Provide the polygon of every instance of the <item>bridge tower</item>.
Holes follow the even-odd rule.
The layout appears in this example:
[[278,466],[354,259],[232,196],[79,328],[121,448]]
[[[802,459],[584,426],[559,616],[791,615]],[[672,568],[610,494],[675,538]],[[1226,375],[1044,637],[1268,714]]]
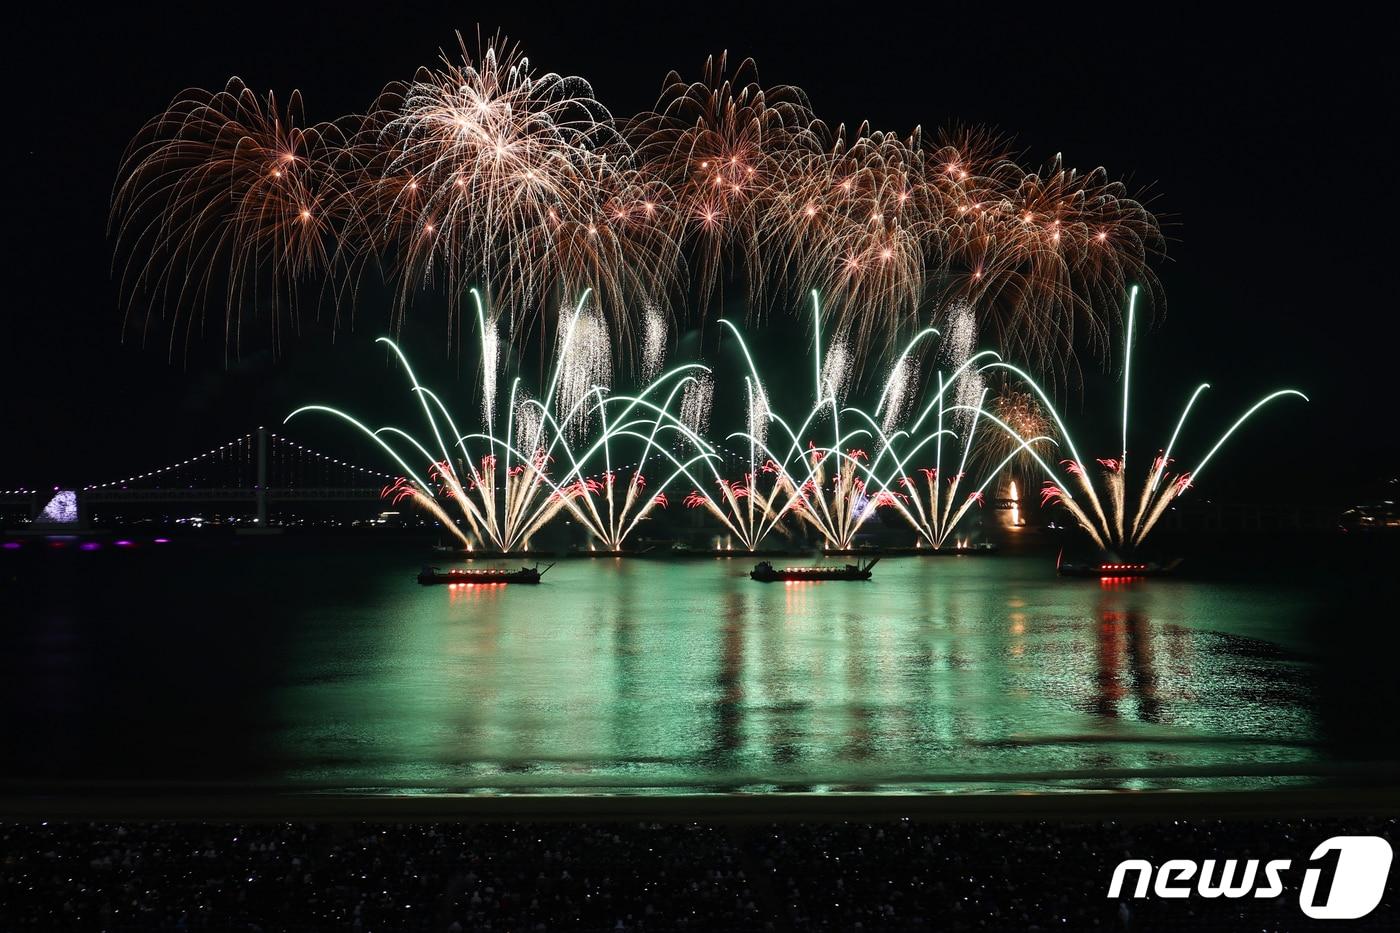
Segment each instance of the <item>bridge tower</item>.
[[268,432],[264,426],[259,426],[257,433],[257,468],[256,491],[256,524],[258,528],[266,528],[268,519],[267,507],[268,461]]

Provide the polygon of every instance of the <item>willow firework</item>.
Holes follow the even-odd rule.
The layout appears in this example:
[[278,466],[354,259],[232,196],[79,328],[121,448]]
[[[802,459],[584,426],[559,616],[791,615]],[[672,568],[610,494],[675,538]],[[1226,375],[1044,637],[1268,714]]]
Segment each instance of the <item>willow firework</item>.
[[365,244],[348,237],[355,208],[347,188],[353,175],[346,166],[348,140],[343,122],[302,126],[302,100],[296,92],[284,106],[270,93],[261,96],[232,78],[222,91],[187,90],[141,131],[128,149],[114,196],[113,216],[119,254],[127,259],[121,287],[130,297],[146,297],[153,313],[169,311],[171,348],[181,334],[187,339],[210,304],[224,307],[223,335],[235,352],[242,336],[241,308],[260,306],[270,309],[273,332],[295,321],[309,285],[314,293],[352,283]]
[[[796,86],[763,86],[749,60],[731,71],[724,55],[710,61],[697,82],[672,73],[652,111],[620,120],[597,100],[585,79],[536,71],[518,48],[497,37],[474,53],[464,44],[406,82],[390,84],[363,115],[304,126],[298,94],[286,106],[233,80],[222,92],[185,91],[136,138],[123,163],[112,206],[126,296],[151,322],[167,312],[188,332],[209,304],[224,305],[226,340],[236,349],[245,311],[270,307],[280,329],[310,302],[352,312],[365,274],[376,269],[396,294],[395,330],[417,294],[434,289],[457,311],[474,285],[508,318],[487,322],[516,334],[539,314],[587,288],[616,338],[641,347],[644,369],[657,333],[650,316],[689,306],[705,314],[723,281],[738,280],[758,312],[817,287],[854,357],[886,352],[918,327],[923,310],[964,298],[979,317],[980,332],[1032,362],[1063,361],[1076,338],[1103,341],[1118,295],[1130,281],[1154,282],[1148,262],[1163,245],[1155,217],[1102,169],[1081,173],[1056,162],[1032,171],[1012,160],[1006,142],[979,130],[925,136],[825,125]],[[452,317],[458,333],[471,328],[471,314]]]

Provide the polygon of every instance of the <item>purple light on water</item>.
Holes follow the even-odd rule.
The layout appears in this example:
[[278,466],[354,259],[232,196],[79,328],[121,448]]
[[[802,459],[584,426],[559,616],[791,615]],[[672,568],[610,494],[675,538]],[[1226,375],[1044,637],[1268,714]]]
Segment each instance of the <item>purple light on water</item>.
[[122,539],[114,542],[116,546],[125,548],[126,547],[131,547],[135,544],[130,540],[126,539]]
[[18,542],[8,541],[3,543],[3,548],[6,550],[16,550],[20,549],[22,545]]
[[80,549],[84,551],[95,551],[101,549],[101,544],[97,542],[85,542],[80,545]]
[[170,543],[170,539],[161,537],[154,539],[154,543],[161,544]]

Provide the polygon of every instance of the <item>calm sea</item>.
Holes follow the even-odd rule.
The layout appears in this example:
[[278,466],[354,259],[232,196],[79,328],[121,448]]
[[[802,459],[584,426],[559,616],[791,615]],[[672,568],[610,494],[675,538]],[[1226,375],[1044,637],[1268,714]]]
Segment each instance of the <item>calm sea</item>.
[[0,553],[2,779],[75,792],[86,785],[356,790],[393,793],[477,792],[658,793],[743,790],[976,792],[1186,788],[1241,789],[1367,779],[1395,757],[1394,684],[1384,562],[1283,553],[1235,581],[1227,573],[1116,586],[1055,577],[1053,552],[958,558],[887,558],[870,583],[758,584],[742,560],[575,559],[558,562],[540,585],[461,589],[417,586],[415,572],[434,558],[423,543],[363,540],[249,539],[155,543],[143,536],[127,547],[33,540]]

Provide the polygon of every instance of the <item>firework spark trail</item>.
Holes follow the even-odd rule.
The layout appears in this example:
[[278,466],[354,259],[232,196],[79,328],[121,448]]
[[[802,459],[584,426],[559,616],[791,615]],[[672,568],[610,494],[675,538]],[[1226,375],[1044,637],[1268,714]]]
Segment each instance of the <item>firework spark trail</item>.
[[[937,391],[909,426],[888,435],[876,463],[888,453],[897,466],[891,478],[906,489],[915,510],[912,514],[905,508],[900,511],[934,548],[941,546],[974,500],[980,502],[983,492],[1006,463],[1040,438],[1025,442],[985,477],[983,484],[960,505],[956,513],[952,512],[976,436],[977,418],[987,415],[982,406],[985,389],[967,413],[961,404],[947,405],[946,398],[949,391],[960,384],[963,376],[985,358],[997,359],[996,352],[986,350],[971,353],[946,377],[941,371],[937,373]],[[926,482],[921,484],[906,474],[906,466],[918,452],[931,445],[934,451],[934,467],[920,470]],[[942,465],[945,440],[957,441],[963,446],[958,471],[951,477],[945,477]],[[950,412],[956,418],[970,416],[967,429],[959,432],[944,427],[944,419]],[[935,420],[931,434],[919,434],[930,417]],[[901,437],[910,443],[902,455],[896,453]],[[944,494],[939,480],[947,480],[948,491]],[[927,501],[920,498],[920,488],[927,489]]]
[[913,399],[917,388],[919,375],[919,364],[917,360],[906,355],[899,358],[892,368],[887,378],[887,385],[882,403],[883,409],[882,431],[887,434],[892,431]]
[[[551,411],[559,404],[558,393],[564,368],[561,361],[568,358],[578,322],[585,312],[589,292],[585,290],[574,307],[573,313],[564,327],[557,361],[543,400],[536,401],[520,394],[518,377],[512,384],[510,406],[514,424],[508,423],[502,444],[488,425],[486,435],[475,435],[473,439],[486,441],[492,456],[502,446],[506,465],[505,516],[505,537],[507,541],[528,543],[532,535],[560,510],[578,512],[571,498],[562,494],[560,486],[549,481],[547,470],[561,446],[578,473],[578,462],[573,456],[564,428]],[[585,394],[567,404],[562,424],[566,426],[586,419]],[[575,516],[587,527],[587,519],[580,513]],[[580,473],[576,483],[586,486]],[[546,430],[552,427],[554,432],[547,439]],[[585,432],[576,429],[570,434],[576,436]]]
[[692,378],[685,388],[680,405],[680,421],[693,435],[702,436],[708,431],[713,405],[715,386],[713,376],[708,373],[703,373]]
[[[974,413],[973,427],[965,437],[958,469],[951,478],[942,476],[941,445],[932,466],[917,471],[924,479],[906,474],[909,463],[931,443],[941,439],[940,435],[958,439],[954,432],[939,428],[937,434],[914,438],[903,431],[882,438],[884,450],[890,451],[893,464],[892,475],[904,491],[900,493],[891,488],[887,480],[882,483],[882,504],[892,507],[913,527],[923,540],[936,550],[942,548],[973,505],[982,503],[986,489],[1010,462],[1040,444],[1051,440],[1046,436],[1023,437],[998,463],[987,470],[979,487],[962,499],[958,500],[958,488],[967,476],[968,456],[976,437],[976,418],[985,417],[995,421],[997,417],[979,408]],[[901,454],[897,452],[901,436],[912,442]],[[949,492],[940,497],[940,482],[947,482]],[[857,416],[864,413],[851,409]]]
[[[620,549],[639,523],[668,502],[667,489],[682,478],[695,488],[683,498],[688,507],[703,507],[750,550],[791,523],[810,528],[831,548],[849,548],[865,522],[881,508],[894,508],[932,548],[941,548],[1003,468],[1023,457],[1050,476],[1041,497],[1060,501],[1100,549],[1130,552],[1139,546],[1167,509],[1198,477],[1232,435],[1259,410],[1280,397],[1303,394],[1289,388],[1268,394],[1235,420],[1191,471],[1169,474],[1178,437],[1206,385],[1195,388],[1165,448],[1151,463],[1130,515],[1126,483],[1130,390],[1123,389],[1123,447],[1118,458],[1084,461],[1042,386],[990,350],[971,352],[951,373],[936,372],[934,394],[888,431],[886,418],[900,388],[899,364],[913,359],[917,344],[938,332],[928,328],[910,339],[870,411],[838,404],[840,354],[823,353],[820,302],[813,296],[812,404],[799,423],[782,418],[762,392],[762,379],[739,328],[727,319],[721,322],[739,343],[748,370],[742,378],[748,402],[748,430],[729,435],[744,441],[749,453],[746,471],[737,480],[720,476],[717,451],[702,435],[715,390],[708,368],[690,363],[660,374],[636,395],[613,395],[595,380],[572,402],[569,367],[593,352],[576,353],[571,342],[599,343],[582,322],[596,319],[584,294],[565,326],[556,368],[541,400],[524,397],[518,377],[511,385],[504,432],[461,434],[443,400],[419,383],[407,359],[393,341],[383,340],[403,366],[432,435],[427,446],[395,426],[371,430],[344,413],[319,405],[296,410],[328,412],[356,426],[392,456],[405,472],[393,495],[411,497],[441,521],[447,520],[439,499],[455,502],[467,527],[452,529],[465,544],[510,549],[525,543],[555,516],[566,512],[608,550]],[[1005,390],[1013,420],[987,409],[988,388],[966,407],[955,398],[966,371],[1003,369],[1026,380],[1030,394]],[[978,430],[986,421],[1012,440],[994,445],[998,457],[973,490],[972,449],[987,444]],[[1037,451],[1057,442],[1047,433],[1031,434],[1024,428],[1053,422],[1070,455],[1058,471]],[[618,467],[612,445],[623,440],[642,445],[635,462]],[[405,443],[428,468],[425,480],[394,447]],[[600,428],[585,447],[574,442],[578,424],[596,421]],[[945,469],[944,454],[949,444],[957,444],[956,468]],[[654,466],[661,470],[660,483],[649,484],[646,474]],[[1096,485],[1088,470],[1097,462],[1103,481]],[[468,442],[486,442],[486,454],[473,453]],[[948,427],[963,415],[969,419],[965,430]],[[931,452],[932,466],[910,470]],[[818,427],[830,433],[819,443],[811,439]],[[1084,493],[1087,506],[1070,493],[1071,484]],[[694,448],[684,460],[674,451]]]
[[[594,308],[581,306],[571,310],[561,311],[561,320],[569,320],[560,328],[563,334],[558,353],[558,401],[561,408],[572,409],[597,387],[610,388],[612,377],[612,349],[606,321]],[[579,439],[587,432],[589,419],[586,411],[583,416],[573,420],[567,428],[575,440]]]
[[[431,462],[430,475],[435,476],[442,487],[458,505],[473,532],[483,543],[488,542],[501,549],[506,545],[496,518],[495,496],[484,494],[475,502],[467,494],[468,488],[479,490],[493,489],[477,468],[477,461],[462,443],[460,433],[447,408],[437,395],[419,383],[408,359],[396,343],[381,337],[379,341],[389,347],[405,370],[435,439],[441,459],[436,461],[421,444],[400,429],[393,427],[382,428],[373,433],[394,435],[408,442]],[[470,472],[470,478],[466,487],[452,465],[453,449],[459,449],[465,465]],[[446,424],[454,443],[449,444],[443,436],[434,408]],[[494,468],[494,459],[484,458],[480,466],[488,470]]]
[[1106,487],[1111,508],[1110,513],[1113,517],[1110,540],[1116,540],[1121,547],[1124,539],[1124,512],[1126,499],[1125,482],[1126,461],[1120,458],[1119,460],[1103,460],[1099,461],[1103,469],[1103,479]]
[[457,538],[464,548],[472,549],[474,541],[461,531],[433,497],[416,487],[408,484],[402,479],[381,491],[381,498],[391,498],[392,504],[396,505],[404,498],[409,498],[417,505],[435,517],[440,524]]
[[543,429],[543,420],[540,415],[540,408],[526,396],[519,393],[519,379],[512,384],[512,411],[513,429],[508,429],[505,436],[514,439],[515,446],[521,450],[532,451],[537,448]]
[[[683,396],[695,379],[709,374],[699,364],[686,364],[661,375],[636,396],[606,396],[602,389],[595,387],[596,411],[602,423],[602,435],[578,456],[565,443],[562,447],[572,466],[569,476],[573,481],[556,491],[527,518],[531,532],[565,508],[609,550],[620,550],[628,535],[654,508],[666,506],[665,490],[681,475],[694,482],[690,468],[700,463],[711,463],[717,456],[703,439],[689,430],[670,410],[678,396]],[[632,470],[621,504],[615,495],[616,475],[612,461],[611,442],[621,436],[645,441],[645,448]],[[684,463],[670,453],[658,439],[663,431],[677,433],[698,452]],[[654,457],[674,468],[660,485],[649,491],[644,473],[648,461]],[[577,407],[566,414],[564,423],[556,423],[545,406],[538,406],[541,419],[553,425],[554,444],[559,445],[566,434],[563,424],[578,414]],[[604,461],[601,482],[584,476],[582,467],[600,453]],[[650,401],[648,397],[683,373],[660,406]],[[643,418],[625,420],[638,406],[655,414],[650,422]],[[609,423],[606,408],[609,404],[626,404],[626,408]],[[545,454],[552,458],[552,449]]]
[[619,122],[582,78],[537,71],[518,48],[497,36],[471,51],[460,37],[456,48],[406,81],[389,84],[363,115],[303,126],[300,96],[258,95],[234,79],[221,91],[185,91],[139,133],[126,154],[113,197],[112,221],[128,314],[145,305],[147,326],[170,312],[172,348],[181,330],[188,340],[208,306],[223,304],[226,347],[237,352],[249,311],[270,309],[274,337],[295,323],[309,296],[353,312],[367,270],[382,272],[395,297],[390,332],[399,333],[411,303],[427,289],[446,297],[452,316],[475,285],[513,334],[563,297],[588,289],[610,333],[621,342],[640,341],[643,373],[659,371],[653,312],[669,318],[675,302],[694,296],[703,315],[726,277],[745,284],[755,314],[815,287],[826,297],[832,332],[845,335],[853,361],[881,351],[929,306],[971,305],[980,334],[1053,371],[1072,369],[1075,340],[1103,346],[1121,292],[1131,280],[1156,285],[1147,261],[1163,248],[1156,218],[1102,169],[1079,173],[1056,160],[1036,171],[1017,165],[1008,142],[983,131],[901,136],[862,125],[850,131],[821,122],[800,88],[760,84],[753,63],[711,59],[698,82],[672,74],[652,111]]
[[[1122,447],[1118,458],[1098,460],[1109,504],[1108,514],[1103,511],[1086,461],[1080,458],[1062,419],[1043,390],[1030,376],[1016,367],[997,360],[983,369],[1000,368],[1010,371],[1026,382],[1045,405],[1074,459],[1062,461],[1064,472],[1074,477],[1094,508],[1092,516],[1072,498],[1065,481],[1037,456],[1036,460],[1048,477],[1041,497],[1045,503],[1057,501],[1065,507],[1100,549],[1125,555],[1139,548],[1165,512],[1168,506],[1198,480],[1201,472],[1236,431],[1258,411],[1277,399],[1294,396],[1307,401],[1307,396],[1295,389],[1273,390],[1246,410],[1221,434],[1195,468],[1173,475],[1167,472],[1173,462],[1172,451],[1194,405],[1208,384],[1197,385],[1184,407],[1168,443],[1146,472],[1134,515],[1128,516],[1126,483],[1130,404],[1131,353],[1136,287],[1129,299],[1122,402]],[[1011,433],[1012,428],[1002,423],[1003,429]]]
[[[742,483],[720,482],[722,510],[706,497],[706,504],[720,516],[747,548],[754,549],[772,530],[781,528],[780,521],[790,511],[799,511],[800,503],[814,479],[816,464],[809,464],[800,481],[794,479],[788,467],[793,462],[804,463],[804,455],[797,435],[807,428],[825,406],[821,401],[815,406],[798,432],[793,432],[784,420],[772,410],[756,365],[739,328],[731,321],[722,318],[720,323],[730,331],[741,348],[748,371],[744,377],[746,396],[746,430],[731,434],[729,438],[743,441],[748,451],[747,469]],[[776,424],[785,431],[791,444],[787,455],[773,453],[766,444],[770,426]],[[815,369],[819,396],[821,366],[818,348]],[[770,486],[766,491],[759,486],[766,479]]]
[[787,180],[792,177],[811,140],[807,130],[814,118],[804,92],[792,86],[762,87],[752,60],[745,60],[731,75],[726,55],[708,59],[701,81],[688,82],[672,71],[653,110],[633,119],[629,132],[644,171],[674,194],[675,238],[685,243],[693,257],[702,307],[708,305],[727,265],[738,270],[748,287],[751,307],[761,304],[768,277],[764,259],[773,245],[768,214]]
[[[613,500],[609,499],[611,537],[607,540],[610,548],[619,550],[626,538],[653,508],[666,503],[665,490],[678,478],[683,476],[694,484],[696,480],[689,468],[704,463],[713,468],[717,456],[709,445],[670,411],[678,395],[684,396],[696,376],[687,375],[672,386],[664,402],[658,407],[645,397],[674,375],[692,370],[707,374],[706,370],[697,364],[688,364],[663,375],[638,396],[618,396],[601,403],[605,405],[609,402],[627,405],[618,418],[625,418],[638,407],[653,411],[654,417],[649,421],[644,417],[617,423],[604,437],[621,436],[643,439],[641,429],[646,431],[644,448],[629,483],[626,497],[620,509],[611,512]],[[642,471],[652,454],[675,468],[656,489],[647,489]],[[678,460],[658,439],[663,431],[678,434],[698,452],[685,461]]]
[[[961,416],[961,407],[947,403],[947,397],[965,374],[996,354],[991,351],[969,352],[948,377],[939,372],[936,395],[919,409],[906,427],[891,432],[884,426],[891,421],[905,421],[900,414],[891,419],[889,410],[917,394],[912,387],[901,386],[901,369],[916,359],[917,344],[939,333],[928,327],[914,336],[902,350],[871,411],[839,405],[834,394],[846,381],[832,375],[845,369],[840,353],[823,352],[820,304],[814,294],[813,405],[796,427],[770,409],[765,420],[780,433],[775,445],[752,429],[732,435],[748,443],[749,467],[738,495],[720,505],[743,531],[741,540],[756,543],[790,516],[816,532],[830,548],[849,548],[864,523],[880,508],[895,508],[928,543],[939,548],[1005,464],[1047,438],[1034,436],[1016,448],[988,474],[979,488],[962,498],[969,452],[977,439],[975,413],[965,436],[958,471],[942,483],[943,440],[959,436],[942,425],[946,416]],[[911,459],[933,448],[935,468],[926,470],[928,496],[923,496],[905,472]],[[746,388],[761,383],[760,374],[737,326],[726,320],[722,322],[739,342],[749,372],[744,377]],[[830,415],[830,438],[818,444],[806,439],[810,431]],[[755,495],[757,477],[766,473],[772,477],[768,490]],[[857,445],[872,441],[873,452]],[[981,410],[982,396],[977,397],[974,412]]]
[[852,376],[853,362],[848,341],[843,338],[836,338],[829,346],[822,363],[821,380],[823,394],[832,398],[838,406],[844,401]]
[[905,407],[918,393],[918,359],[914,354],[918,345],[928,338],[942,335],[936,328],[928,327],[920,330],[910,339],[898,356],[888,375],[884,386],[874,408],[874,415],[885,415],[885,432],[889,433],[889,425],[898,421]]
[[[588,322],[599,322],[584,293],[565,324],[556,366],[542,399],[525,398],[519,379],[512,381],[504,431],[462,434],[440,397],[421,385],[398,345],[385,340],[406,371],[438,452],[394,426],[371,431],[342,412],[319,405],[297,410],[327,411],[359,427],[404,467],[403,492],[444,521],[438,495],[456,503],[467,528],[453,532],[474,548],[489,545],[504,552],[524,545],[553,518],[565,512],[609,550],[621,548],[637,525],[666,502],[666,489],[681,478],[694,485],[685,506],[705,508],[746,548],[755,549],[771,531],[787,532],[785,517],[812,529],[831,548],[849,548],[863,525],[883,506],[897,510],[933,548],[940,548],[1001,470],[1016,457],[1029,457],[1050,472],[1034,448],[1051,438],[1016,436],[1016,441],[972,493],[962,493],[972,480],[966,467],[983,417],[1012,434],[1012,426],[985,410],[987,389],[975,400],[966,431],[949,430],[944,421],[961,416],[963,406],[947,403],[967,372],[998,355],[988,350],[969,354],[950,374],[937,373],[937,392],[894,432],[880,423],[897,400],[918,390],[900,385],[896,370],[913,360],[918,343],[938,333],[927,327],[907,343],[871,411],[842,407],[834,394],[846,380],[841,353],[823,353],[820,300],[813,294],[812,406],[799,424],[783,419],[762,394],[762,379],[737,325],[722,321],[740,345],[749,371],[742,376],[749,407],[748,430],[732,434],[749,446],[748,470],[737,480],[719,475],[715,448],[701,436],[713,398],[715,381],[705,366],[687,364],[662,373],[636,395],[610,395],[607,387],[570,370],[595,370],[595,347],[607,343]],[[612,444],[623,439],[641,443],[640,458],[619,470]],[[429,466],[425,482],[388,441],[406,444]],[[934,456],[921,484],[909,474],[909,464],[932,449]],[[945,442],[962,446],[953,474],[944,471]],[[1159,502],[1144,499],[1142,524],[1150,528]],[[599,431],[584,448],[573,439],[590,435],[577,425],[598,422]],[[830,436],[820,444],[808,438],[829,416]],[[648,463],[660,466],[660,485],[647,485]],[[684,460],[667,448],[691,447],[694,453]],[[1174,480],[1161,495],[1176,495],[1185,485]],[[1114,515],[1123,513],[1120,496],[1115,496]],[[768,431],[777,430],[777,445],[769,445]],[[486,443],[484,455],[469,446]],[[482,331],[484,357],[488,331]]]
[[[756,410],[754,387],[763,383],[740,330],[730,321],[721,319],[739,343],[748,367],[744,382],[750,394],[748,430],[730,436],[745,441],[749,454],[744,496],[726,495],[725,503],[743,531],[741,538],[752,549],[789,514],[813,528],[831,547],[848,547],[857,531],[874,510],[867,492],[871,470],[862,462],[869,454],[852,446],[870,435],[864,428],[843,433],[840,422],[840,407],[836,398],[846,381],[849,367],[841,352],[829,353],[823,361],[820,324],[822,307],[813,293],[813,315],[816,335],[813,344],[814,402],[796,431],[763,400],[761,418]],[[831,415],[831,443],[819,447],[810,441],[804,449],[802,442],[811,426]],[[785,453],[768,447],[767,429],[775,425],[785,437]],[[759,490],[759,478],[765,475],[772,477],[768,491]],[[758,423],[765,423],[762,435],[757,431]]]
[[489,429],[495,423],[498,376],[500,369],[500,336],[497,322],[493,320],[489,321],[478,290],[472,288],[470,292],[476,307],[480,335],[482,382],[482,414],[483,422]]
[[[838,501],[834,509],[824,496],[825,472],[821,464],[827,452],[840,456],[840,432],[835,403],[824,396],[823,387],[830,384],[823,376],[820,333],[820,308],[814,293],[814,319],[817,323],[817,335],[814,344],[815,403],[797,432],[774,412],[763,390],[761,377],[739,329],[731,321],[720,319],[740,344],[749,371],[745,378],[748,401],[747,430],[729,436],[744,440],[749,450],[747,485],[739,497],[732,486],[726,486],[725,502],[733,512],[747,546],[753,549],[789,512],[813,525],[830,543],[843,537],[837,527],[842,515],[841,504],[850,493],[841,486],[851,478],[845,471],[837,469],[835,497]],[[831,407],[836,447],[803,450],[799,437]],[[776,453],[766,445],[770,426],[776,424],[786,433],[790,445],[786,454]],[[766,494],[759,491],[759,478],[764,475],[772,475],[771,487]],[[801,469],[801,475],[793,476],[793,467]],[[737,503],[740,498],[747,500],[742,508]]]
[[[880,451],[872,465],[872,473],[886,457],[893,464],[889,477],[878,480],[880,503],[896,509],[931,547],[940,549],[973,505],[982,503],[987,488],[1010,462],[1023,455],[1034,456],[1035,445],[1051,442],[1046,436],[1018,436],[1014,445],[986,473],[978,487],[961,499],[958,492],[969,476],[968,463],[973,447],[987,443],[978,436],[979,419],[986,418],[1012,430],[984,408],[986,389],[967,413],[970,419],[965,431],[953,431],[943,426],[947,414],[961,415],[962,404],[947,405],[946,397],[950,389],[959,384],[961,373],[994,353],[983,351],[970,354],[949,379],[938,373],[937,392],[909,427],[891,433],[857,408],[848,411],[867,420],[880,439]],[[944,441],[958,442],[962,447],[956,471],[949,477],[943,467]],[[907,468],[932,446],[934,465],[917,470],[918,475],[911,475]],[[930,415],[935,420],[932,434],[919,434]],[[890,480],[896,481],[902,492],[893,488]]]
[[[591,393],[575,401],[559,419],[548,403],[527,398],[521,404],[535,413],[527,418],[537,426],[528,447],[516,448],[509,446],[510,431],[501,439],[490,433],[468,435],[466,439],[485,441],[491,450],[502,449],[507,462],[515,459],[517,482],[506,493],[512,509],[506,515],[508,540],[525,542],[560,511],[567,511],[588,530],[600,538],[607,537],[602,528],[602,519],[588,494],[595,491],[583,471],[598,447],[591,447],[580,457],[569,440],[580,433],[569,426],[588,419]],[[551,480],[546,468],[557,459],[568,468],[559,481]],[[610,463],[604,463],[604,476],[611,476]],[[594,389],[601,396],[602,389]]]
[[754,375],[746,377],[746,414],[747,433],[754,442],[760,445],[765,441],[772,410],[767,395],[761,382]]
[[656,305],[649,305],[645,308],[643,322],[643,342],[640,375],[643,382],[649,382],[659,374],[665,358],[668,325],[666,317]]
[[[610,425],[607,418],[608,390],[597,383],[564,407],[559,398],[571,388],[564,370],[580,358],[568,346],[573,340],[591,341],[588,329],[575,326],[587,319],[587,292],[580,299],[565,330],[559,361],[542,402],[523,396],[518,378],[512,382],[504,432],[498,437],[489,418],[483,418],[485,431],[463,435],[440,397],[419,383],[406,356],[392,340],[381,338],[403,366],[436,446],[436,453],[402,429],[390,425],[374,431],[344,412],[318,404],[297,409],[287,419],[308,411],[326,412],[355,426],[388,453],[404,472],[404,478],[385,494],[410,498],[439,520],[469,549],[488,546],[504,551],[529,545],[532,535],[565,510],[610,550],[620,548],[631,530],[655,508],[666,504],[665,489],[679,476],[690,478],[689,468],[716,458],[709,445],[668,410],[709,373],[696,363],[678,367],[659,376],[637,396],[620,399],[628,404],[619,417],[626,418],[637,405],[656,410],[641,458],[635,464],[622,502],[616,498],[612,444],[618,437],[642,437],[637,418]],[[677,432],[697,450],[687,462],[678,460],[658,441],[662,432]],[[602,433],[581,453],[570,440],[595,414],[602,423]],[[643,470],[650,460],[675,468],[648,494]],[[400,452],[395,442],[411,449],[419,461],[428,465],[426,481]],[[454,502],[461,513],[465,531],[447,516],[438,497]],[[602,458],[602,480],[586,475],[591,463]],[[549,466],[558,459],[565,470],[559,479],[552,478]],[[668,388],[665,404],[656,406],[649,397]],[[483,355],[489,353],[489,329],[482,328]],[[473,453],[469,442],[485,442],[485,454]]]
[[[947,310],[948,334],[941,348],[941,355],[946,363],[957,369],[977,351],[978,334],[977,323],[971,306],[964,300],[958,300]],[[968,367],[956,382],[955,420],[961,431],[969,430],[973,413],[980,408],[980,402],[984,395],[985,383],[979,371]]]

